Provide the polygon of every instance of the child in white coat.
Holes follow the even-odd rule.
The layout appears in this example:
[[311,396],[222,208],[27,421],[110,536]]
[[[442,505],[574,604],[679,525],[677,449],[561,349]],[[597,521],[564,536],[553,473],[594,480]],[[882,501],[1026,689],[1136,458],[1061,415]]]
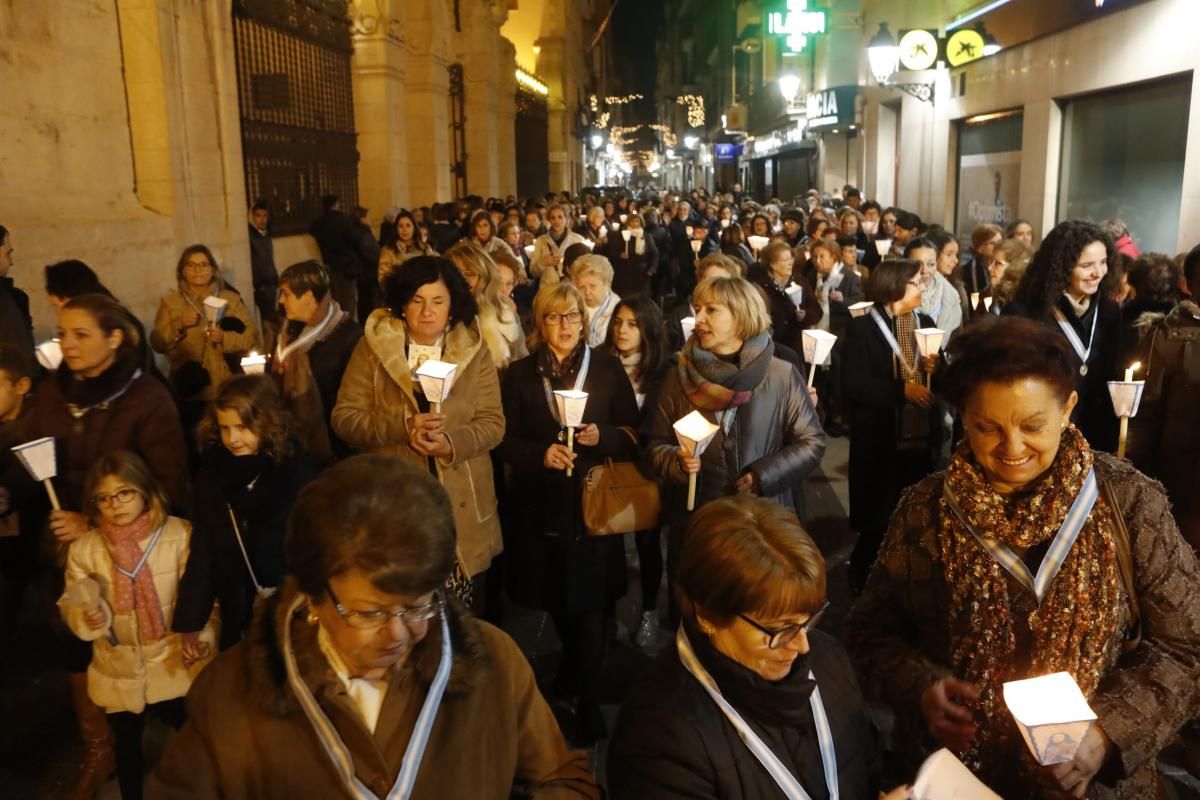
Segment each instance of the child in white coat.
[[114,736],[118,779],[123,800],[141,799],[145,766],[141,743],[146,714],[152,710],[177,729],[185,719],[183,700],[194,678],[215,652],[213,631],[209,629],[186,649],[181,636],[171,631],[178,585],[189,555],[190,524],[169,514],[165,493],[141,457],[123,450],[102,457],[89,472],[85,489],[85,506],[94,528],[71,544],[67,559],[66,589],[58,604],[67,624],[80,639],[93,642],[93,656],[88,671],[88,692],[92,700],[107,711]]

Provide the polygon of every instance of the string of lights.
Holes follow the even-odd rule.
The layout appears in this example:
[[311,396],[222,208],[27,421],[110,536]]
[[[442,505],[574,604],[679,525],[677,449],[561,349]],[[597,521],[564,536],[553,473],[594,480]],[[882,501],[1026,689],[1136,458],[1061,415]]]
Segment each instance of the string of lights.
[[705,126],[705,105],[703,96],[690,94],[679,96],[676,100],[677,104],[687,106],[688,125],[696,128]]

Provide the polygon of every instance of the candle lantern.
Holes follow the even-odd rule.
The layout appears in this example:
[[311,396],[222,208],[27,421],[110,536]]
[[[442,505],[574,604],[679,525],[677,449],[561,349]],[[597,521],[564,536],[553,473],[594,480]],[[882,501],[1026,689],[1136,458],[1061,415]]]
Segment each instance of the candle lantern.
[[457,365],[437,360],[430,359],[423,362],[417,369],[415,373],[425,396],[430,402],[433,413],[440,413],[442,404],[447,398],[456,376]]
[[878,255],[882,258],[887,257],[892,247],[892,240],[890,239],[875,240],[875,244]]
[[979,306],[980,298],[980,292],[973,292],[969,294],[970,310],[973,311]]
[[685,231],[688,238],[692,238],[694,231],[694,227],[690,225],[685,226]]
[[984,301],[985,310],[990,312],[993,302],[993,298],[989,296],[984,298],[983,303]]
[[869,313],[874,304],[869,301],[862,301],[849,306],[849,311],[853,319],[864,316]]
[[[684,417],[676,421],[673,426],[681,448],[692,458],[699,458],[710,443],[720,427],[709,421],[698,411],[694,410]],[[697,473],[690,473],[688,480],[687,510],[694,510]]]
[[[1115,413],[1120,419],[1119,437],[1117,454],[1118,458],[1124,458],[1127,443],[1129,419],[1137,415],[1146,381],[1133,381],[1128,379],[1124,381],[1109,381],[1107,384]],[[1126,375],[1131,376],[1133,370],[1127,370]]]
[[768,245],[770,240],[769,237],[757,235],[752,235],[746,238],[750,246],[756,252],[762,249]]
[[690,339],[694,330],[696,321],[694,317],[686,317],[680,320],[680,324],[683,332],[683,338],[685,342]]
[[625,229],[621,231],[622,238],[627,244],[632,237],[632,233],[629,229]]
[[[553,394],[561,423],[566,427],[568,451],[573,454],[574,429],[582,425],[582,419],[588,397],[588,392],[569,390],[556,390]],[[573,468],[568,466],[566,473],[568,477],[573,475]]]
[[796,307],[801,306],[803,301],[803,286],[793,283],[791,283],[785,290],[786,293]]
[[868,236],[874,236],[878,230],[879,220],[871,220],[863,219],[860,224],[862,231]]
[[210,326],[215,326],[219,324],[223,317],[227,309],[228,301],[218,297],[210,296],[205,298],[203,305],[205,316]]
[[593,250],[595,246],[595,242],[589,239],[583,239],[581,243],[586,246],[589,250]]
[[1097,718],[1072,676],[1065,671],[1029,679],[1010,682],[1003,684],[1004,700],[1017,723],[1023,738],[1040,765],[1047,766],[1071,761],[1087,733]]
[[805,359],[809,364],[808,388],[812,388],[817,366],[822,365],[828,360],[837,339],[835,335],[821,329],[807,329],[802,332],[802,342]]
[[266,360],[265,356],[259,354],[255,351],[251,351],[247,356],[243,357],[239,362],[244,374],[248,375],[257,374],[263,374],[265,370]]
[[38,362],[46,369],[52,371],[57,370],[63,359],[61,345],[58,339],[51,339],[37,346],[35,353]]
[[994,793],[984,784],[948,748],[942,748],[926,759],[918,771],[917,776],[912,788],[912,797],[916,800],[1003,800],[1000,796]]
[[525,253],[526,257],[532,259],[535,249],[535,245],[528,245],[523,248]]
[[691,239],[690,244],[691,248],[694,254],[698,255],[701,248],[703,244],[702,240],[696,239]]
[[623,213],[619,215],[619,220],[621,223],[625,223],[628,219],[628,215]]
[[51,479],[57,475],[56,460],[55,437],[43,437],[11,448],[14,453],[34,480],[42,482],[46,490],[54,510],[62,510]]
[[[922,358],[938,353],[945,336],[945,331],[937,328],[921,328],[914,331],[918,350]],[[926,373],[926,384],[928,388],[931,384],[931,375]]]

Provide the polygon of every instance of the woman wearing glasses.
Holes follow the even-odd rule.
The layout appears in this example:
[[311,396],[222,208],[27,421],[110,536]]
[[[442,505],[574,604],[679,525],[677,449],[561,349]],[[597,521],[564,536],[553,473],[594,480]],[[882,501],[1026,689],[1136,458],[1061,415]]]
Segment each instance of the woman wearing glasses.
[[375,454],[350,458],[329,469],[301,492],[288,529],[287,549],[293,575],[277,594],[259,604],[248,638],[219,657],[201,674],[188,698],[189,721],[170,744],[151,780],[150,795],[163,798],[407,797],[507,799],[511,796],[600,797],[583,753],[568,751],[552,713],[538,692],[530,666],[508,635],[473,617],[442,591],[455,560],[455,524],[448,495],[428,472],[396,454]]
[[882,541],[889,518],[903,488],[921,479],[933,469],[931,440],[933,397],[925,378],[936,364],[936,356],[922,360],[918,353],[915,330],[934,326],[934,319],[918,312],[922,302],[921,264],[913,260],[888,259],[872,270],[867,292],[874,305],[868,314],[851,320],[844,337],[842,392],[851,428],[849,461],[850,489],[850,526],[859,533],[849,566],[852,586],[860,589]]
[[[563,647],[563,658],[555,684],[555,694],[569,705],[577,704],[578,730],[570,732],[576,744],[590,744],[603,737],[606,728],[599,707],[599,686],[609,619],[626,587],[624,555],[621,536],[587,537],[582,521],[581,490],[588,470],[608,460],[629,461],[637,456],[635,429],[640,418],[633,390],[619,359],[603,350],[588,348],[585,336],[588,324],[583,297],[571,283],[545,285],[534,300],[533,312],[535,327],[530,356],[511,365],[504,377],[502,393],[506,431],[497,453],[511,466],[512,523],[506,537],[509,585],[514,602],[549,612]],[[573,430],[573,443],[569,443],[554,391],[575,390],[588,393],[580,426]]]
[[[665,647],[622,705],[608,755],[608,787],[614,800],[705,797],[732,800],[801,795],[791,790],[796,783],[810,796],[876,800],[879,766],[874,734],[849,659],[836,640],[815,630],[827,606],[825,565],[820,552],[791,510],[761,498],[740,495],[709,502],[692,517],[681,554],[676,586],[684,615],[673,645]],[[888,798],[907,797],[903,788]]]

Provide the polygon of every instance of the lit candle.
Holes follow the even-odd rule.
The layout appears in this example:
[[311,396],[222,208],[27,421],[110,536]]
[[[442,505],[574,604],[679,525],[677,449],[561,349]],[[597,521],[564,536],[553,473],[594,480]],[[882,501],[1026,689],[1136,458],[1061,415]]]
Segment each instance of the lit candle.
[[1124,382],[1132,382],[1134,372],[1141,367],[1140,361],[1136,361],[1127,367],[1124,374]]

